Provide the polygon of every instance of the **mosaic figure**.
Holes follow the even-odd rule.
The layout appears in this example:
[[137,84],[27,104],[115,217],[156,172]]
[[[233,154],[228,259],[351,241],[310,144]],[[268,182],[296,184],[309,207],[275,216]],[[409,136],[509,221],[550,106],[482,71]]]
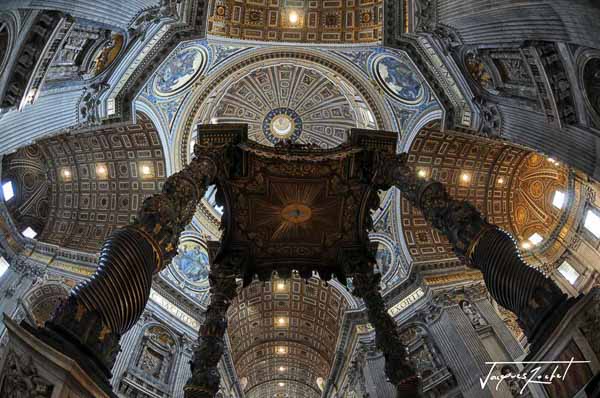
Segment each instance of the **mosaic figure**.
[[209,260],[206,251],[198,246],[191,249],[181,248],[178,256],[173,259],[173,262],[179,272],[187,279],[193,283],[198,283],[207,279],[209,271]]
[[374,69],[377,78],[382,86],[389,94],[403,102],[414,104],[420,102],[423,98],[424,90],[419,78],[416,73],[409,66],[390,56],[383,56],[376,61]]
[[198,48],[189,48],[177,53],[159,72],[155,84],[156,91],[160,94],[171,94],[185,87],[198,73],[203,67],[205,59],[204,54]]

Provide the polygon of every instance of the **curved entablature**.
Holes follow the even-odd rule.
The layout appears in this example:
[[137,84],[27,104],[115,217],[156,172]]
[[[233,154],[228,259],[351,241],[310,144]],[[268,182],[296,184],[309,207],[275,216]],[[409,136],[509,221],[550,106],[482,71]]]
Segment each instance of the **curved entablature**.
[[[408,121],[418,117],[423,110],[438,106],[429,89],[405,53],[383,49],[375,46],[351,48],[335,51],[323,49],[305,49],[294,46],[269,47],[257,45],[251,46],[223,42],[190,41],[181,44],[149,80],[140,95],[158,109],[171,128],[172,147],[179,149],[174,154],[173,164],[177,169],[187,163],[191,148],[190,142],[197,123],[245,122],[256,126],[256,131],[268,130],[263,142],[275,142],[279,138],[298,138],[300,125],[314,128],[313,140],[329,140],[328,146],[340,142],[338,130],[347,130],[350,126],[391,130],[401,130]],[[311,100],[315,93],[302,99],[303,85],[314,90],[321,81],[324,86],[315,94],[322,94],[320,101],[332,108],[308,120],[301,114],[305,111],[290,105],[290,91],[285,88],[300,89],[298,101]],[[271,88],[280,83],[279,91]],[[343,116],[348,120],[341,124]],[[280,128],[278,132],[272,126]]]
[[262,0],[257,1],[211,0],[209,4],[208,17],[208,34],[233,39],[284,42],[297,42],[305,44],[327,43],[336,44],[381,42],[383,19],[383,0],[364,0],[348,1],[344,0],[314,1],[282,0],[278,1]]
[[298,275],[286,280],[275,278],[266,282],[255,282],[239,291],[228,312],[228,328],[232,357],[239,379],[245,381],[244,391],[247,397],[251,398],[279,396],[286,397],[320,397],[321,391],[316,379],[321,378],[326,379],[333,363],[338,336],[344,312],[349,307],[343,294],[336,288],[314,277],[304,282]]
[[200,122],[225,123],[244,123],[249,125],[249,138],[266,145],[274,145],[285,140],[297,143],[318,145],[324,147],[332,147],[340,145],[345,139],[347,130],[358,127],[375,128],[373,113],[365,106],[364,101],[355,99],[360,94],[332,73],[309,62],[289,61],[278,59],[254,64],[252,69],[246,68],[231,77],[232,83],[223,83],[224,91],[215,90],[216,96],[207,104]]

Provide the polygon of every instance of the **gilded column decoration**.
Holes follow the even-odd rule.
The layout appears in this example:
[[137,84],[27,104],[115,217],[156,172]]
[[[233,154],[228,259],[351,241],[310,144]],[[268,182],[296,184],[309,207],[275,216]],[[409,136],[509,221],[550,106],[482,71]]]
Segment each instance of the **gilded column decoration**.
[[226,312],[237,293],[236,270],[241,268],[243,257],[231,255],[211,267],[209,279],[211,287],[211,301],[207,309],[205,320],[199,331],[198,344],[194,349],[191,365],[192,375],[184,388],[186,398],[213,398],[219,390],[220,378],[217,367],[220,360],[223,355],[226,343],[224,337],[227,326],[227,319]]
[[408,154],[400,154],[395,161],[389,157],[381,157],[380,161],[384,163],[380,168],[386,172],[379,176],[382,189],[393,185],[399,188],[405,198],[414,206],[421,210],[426,220],[448,238],[456,255],[472,267],[481,271],[490,294],[497,302],[517,315],[519,324],[536,350],[535,342],[541,343],[545,334],[550,333],[569,307],[573,304],[573,300],[568,300],[555,283],[540,272],[524,263],[516,248],[513,239],[505,232],[483,218],[475,207],[469,203],[452,199],[441,183],[418,178],[416,172],[407,165]]
[[96,272],[89,280],[75,287],[43,329],[38,329],[37,333],[45,341],[76,359],[103,388],[110,389],[107,381],[119,350],[119,338],[136,323],[141,315],[149,298],[152,276],[166,267],[176,253],[179,236],[191,221],[197,205],[209,186],[221,175],[227,173],[232,164],[231,154],[228,150],[230,142],[225,140],[217,141],[199,140],[195,148],[196,156],[186,168],[167,179],[162,192],[146,199],[133,223],[114,232],[105,242],[102,248]]
[[501,306],[498,306],[499,315],[517,341],[521,341],[524,337],[524,333],[521,327],[519,326],[518,319],[515,314]]
[[379,286],[381,275],[373,272],[376,263],[374,257],[367,255],[357,255],[345,258],[346,271],[353,279],[353,294],[363,299],[367,308],[368,320],[374,328],[376,333],[375,342],[377,349],[383,352],[385,359],[385,372],[390,382],[396,386],[399,396],[406,397],[419,397],[419,380],[414,368],[408,360],[407,348],[403,342],[392,317],[388,314]]

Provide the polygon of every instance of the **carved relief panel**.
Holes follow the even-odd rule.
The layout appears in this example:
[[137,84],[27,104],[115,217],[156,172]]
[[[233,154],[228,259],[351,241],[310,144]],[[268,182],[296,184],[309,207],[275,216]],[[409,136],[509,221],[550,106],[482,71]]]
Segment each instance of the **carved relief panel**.
[[104,71],[117,57],[120,54],[124,44],[124,38],[122,34],[112,34],[109,30],[76,24],[69,32],[49,67],[48,73],[45,80],[50,83],[58,81],[90,79]]
[[41,376],[31,357],[25,358],[19,355],[14,350],[9,350],[0,381],[0,397],[23,398],[51,398],[54,387],[51,383]]
[[489,95],[511,98],[520,101],[532,108],[538,108],[538,96],[534,79],[526,59],[520,49],[479,49],[467,51],[464,57],[465,68],[475,85]]
[[176,336],[165,326],[152,322],[143,329],[139,338],[135,343],[135,348],[131,357],[128,367],[118,385],[118,392],[127,397],[150,397],[145,391],[154,391],[152,397],[170,397],[177,370],[177,358],[179,351]]
[[437,397],[445,394],[456,386],[456,380],[446,365],[446,363],[441,353],[438,349],[432,337],[427,329],[424,325],[413,324],[402,328],[400,336],[403,344],[407,346],[408,354],[416,368],[417,372],[423,381],[423,392],[426,397]]
[[142,347],[136,366],[148,376],[160,382],[168,383],[171,370],[174,364],[175,349],[176,343],[170,332],[161,326],[156,325],[150,327],[146,330],[142,340]]
[[471,302],[466,300],[462,300],[459,305],[464,314],[468,317],[470,321],[472,326],[477,329],[488,324],[479,311],[476,306],[471,303]]

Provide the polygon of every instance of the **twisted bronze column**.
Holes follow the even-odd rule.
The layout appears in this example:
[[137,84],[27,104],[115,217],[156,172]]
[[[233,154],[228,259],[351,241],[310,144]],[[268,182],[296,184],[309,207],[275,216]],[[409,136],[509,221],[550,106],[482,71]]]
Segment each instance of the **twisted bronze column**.
[[213,265],[209,277],[211,288],[211,302],[207,309],[205,321],[199,330],[198,345],[195,349],[191,364],[192,376],[187,382],[184,388],[186,398],[213,398],[219,390],[220,378],[217,367],[225,349],[225,341],[224,337],[227,327],[227,317],[226,312],[237,293],[236,272],[240,267],[240,263],[230,256],[222,261]]
[[406,163],[408,154],[401,154],[395,160],[388,157],[378,159],[386,164],[380,169],[385,171],[378,181],[385,187],[396,186],[407,200],[415,207],[420,209],[428,222],[446,236],[452,245],[457,256],[465,260],[468,265],[481,271],[490,294],[497,302],[517,315],[519,322],[535,351],[537,343],[543,342],[543,335],[552,331],[553,325],[557,324],[572,303],[554,282],[535,269],[527,265],[522,259],[511,237],[496,226],[487,222],[475,207],[468,202],[453,200],[441,183],[417,178],[415,172]]
[[366,306],[368,319],[375,331],[375,342],[377,349],[383,353],[385,360],[385,373],[390,382],[396,386],[398,398],[419,398],[419,380],[415,369],[409,361],[407,347],[402,343],[396,323],[386,310],[385,303],[380,291],[380,275],[373,272],[376,266],[376,261],[372,256],[366,253],[357,253],[352,256],[347,256],[344,261],[347,274],[353,278],[353,295],[362,298]]
[[119,349],[119,338],[136,323],[141,315],[149,298],[153,274],[162,270],[176,254],[180,234],[191,221],[197,206],[209,186],[231,167],[230,144],[221,142],[216,147],[212,142],[199,140],[195,147],[196,156],[187,167],[167,179],[162,192],[146,199],[132,224],[116,231],[105,241],[101,251],[97,269],[90,279],[74,288],[67,300],[62,303],[45,327],[36,331],[39,337],[78,361],[83,368],[106,390],[110,390],[108,379]]

